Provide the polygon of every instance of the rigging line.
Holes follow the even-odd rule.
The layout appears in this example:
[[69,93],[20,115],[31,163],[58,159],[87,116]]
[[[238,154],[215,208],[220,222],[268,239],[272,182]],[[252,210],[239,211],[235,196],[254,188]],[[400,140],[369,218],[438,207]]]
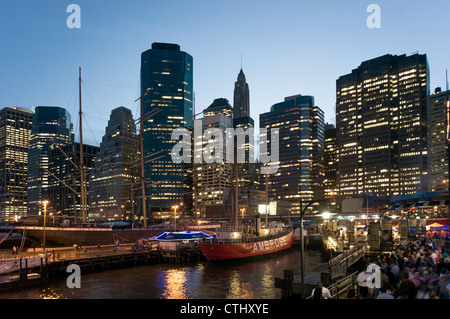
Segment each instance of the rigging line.
[[96,117],[92,115],[84,113],[84,116],[86,116],[90,118],[104,122],[106,122],[107,124],[108,120],[104,118],[102,118]]
[[68,108],[71,103],[74,96],[77,90],[77,84],[76,84],[73,91],[69,101],[67,104],[66,108]]
[[[82,80],[82,83],[84,87],[86,92],[94,106],[97,112],[101,117],[102,115],[97,106],[97,105],[92,97],[92,96],[86,86],[86,84],[85,86]],[[84,111],[83,113],[85,113]]]
[[134,88],[134,87],[122,85],[113,84],[99,83],[100,82],[86,81],[87,80],[83,81],[87,83],[89,84],[89,83],[97,85],[106,86],[114,87],[129,88],[131,89]]
[[112,98],[121,100],[126,101],[130,101],[127,99],[122,97],[116,96],[106,92],[99,89],[94,86],[91,86],[90,84],[90,88],[103,94]]
[[[78,98],[74,98],[76,99],[73,99],[73,104],[71,109],[69,109],[71,115],[73,115],[77,114],[77,106]],[[78,91],[78,85],[76,85],[75,92],[76,94]]]
[[[136,106],[135,115],[136,119],[139,119],[141,115],[140,114],[140,100],[139,103],[135,102]],[[140,91],[141,81],[139,77],[138,82],[138,83],[136,87],[136,92],[135,96],[140,96]]]
[[99,144],[89,124],[89,123],[83,113],[82,115],[85,120],[85,124],[86,123],[92,135],[92,137],[93,137],[96,144],[96,145],[100,145]]

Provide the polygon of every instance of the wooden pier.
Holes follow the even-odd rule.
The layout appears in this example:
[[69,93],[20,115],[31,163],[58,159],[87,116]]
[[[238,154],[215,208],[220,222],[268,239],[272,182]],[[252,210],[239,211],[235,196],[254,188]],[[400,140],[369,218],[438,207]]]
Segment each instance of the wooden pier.
[[[50,280],[68,276],[67,270],[69,265],[74,264],[79,266],[82,274],[143,265],[161,263],[184,263],[197,262],[203,258],[200,249],[194,245],[176,245],[174,249],[167,249],[166,245],[157,246],[150,250],[138,251],[134,250],[132,244],[124,244],[118,248],[112,245],[97,247],[70,247],[47,250],[45,254],[39,251],[24,253],[14,259],[24,266],[16,271],[0,276],[0,291],[15,289],[26,288],[34,286],[47,284]],[[26,262],[27,258],[35,258],[41,254],[41,262],[39,265],[27,266]]]
[[[299,278],[301,276],[294,276],[293,270],[284,270],[284,278],[275,278],[275,288],[281,289],[282,295],[282,299],[299,298],[307,298],[313,289],[320,280],[325,286],[330,286],[347,278],[347,272],[348,268],[357,262],[362,257],[370,253],[370,252],[367,246],[355,247],[347,252],[339,255],[328,262],[318,264],[305,270],[305,289],[307,296],[301,297],[302,284]],[[337,287],[341,287],[338,284]]]
[[196,244],[186,244],[179,242],[171,242],[165,243],[161,242],[159,248],[159,252],[161,256],[162,261],[172,263],[185,263],[198,262],[204,258],[198,245]]

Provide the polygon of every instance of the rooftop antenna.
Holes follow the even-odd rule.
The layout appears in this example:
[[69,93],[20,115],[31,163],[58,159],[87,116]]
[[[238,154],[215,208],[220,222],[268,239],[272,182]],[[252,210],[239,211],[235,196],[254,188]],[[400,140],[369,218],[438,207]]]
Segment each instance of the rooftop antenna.
[[243,55],[241,50],[241,71],[243,68]]
[[449,89],[448,75],[448,71],[446,68],[446,91],[450,90]]

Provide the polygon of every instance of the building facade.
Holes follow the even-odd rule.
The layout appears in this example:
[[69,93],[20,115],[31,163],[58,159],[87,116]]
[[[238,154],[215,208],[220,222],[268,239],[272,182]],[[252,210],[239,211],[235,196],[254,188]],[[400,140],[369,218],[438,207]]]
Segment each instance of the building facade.
[[[59,148],[55,148],[49,151],[49,188],[48,195],[49,205],[46,210],[55,218],[59,220],[64,219],[68,219],[76,223],[82,220],[81,195],[81,177],[78,169],[80,164],[80,143],[71,143]],[[87,192],[86,198],[89,199],[90,181],[91,175],[95,160],[99,147],[83,144],[83,159],[86,177],[85,180]],[[88,212],[89,210],[89,200],[88,202]]]
[[[253,135],[249,134],[245,134],[245,140],[241,146],[236,139],[234,148],[235,156],[235,163],[237,164],[238,184],[238,193],[239,209],[242,216],[254,216],[254,210],[251,209],[250,202],[261,200],[265,195],[265,191],[260,189],[260,177],[258,169],[258,165],[255,160],[255,145],[254,134],[258,134],[255,131]],[[255,129],[254,121],[250,114],[250,91],[242,66],[235,84],[234,95],[234,103],[233,107],[234,111],[233,122],[233,126],[236,131],[241,130],[245,133]],[[238,152],[244,150],[244,158],[238,158]]]
[[233,106],[234,110],[234,119],[241,118],[250,117],[250,99],[249,86],[247,82],[246,83],[246,78],[242,68],[241,69],[236,82],[235,81],[234,98],[234,102]]
[[[70,113],[61,107],[39,106],[35,108],[32,123],[28,157],[28,170],[27,174],[28,178],[27,185],[28,209],[28,215],[42,215],[43,209],[42,201],[48,200],[49,194],[49,176],[48,172],[49,164],[49,152],[59,146],[63,146],[72,143],[74,139],[73,126]],[[53,205],[50,201],[49,205]]]
[[5,107],[0,112],[0,221],[10,222],[20,217],[27,216],[27,185],[28,157],[29,143],[31,131],[33,112],[28,110],[16,107]]
[[430,166],[431,176],[431,192],[438,192],[440,196],[448,195],[448,191],[449,170],[448,165],[449,161],[448,154],[448,144],[447,140],[448,136],[448,104],[450,100],[450,91],[443,91],[439,88],[437,88],[434,93],[429,96],[429,126],[428,126]]
[[[208,140],[203,139],[202,148],[203,158],[201,162],[197,157],[197,152],[194,164],[194,202],[197,208],[198,214],[205,217],[208,206],[214,206],[230,204],[232,200],[233,180],[233,164],[226,162],[226,144],[223,142],[223,148],[219,151],[223,160],[219,162],[214,161],[213,157],[217,153],[206,155],[206,146],[213,143],[218,137],[214,135]],[[204,112],[204,117],[201,121],[202,125],[202,131],[205,136],[207,131],[217,129],[217,133],[222,134],[224,142],[226,130],[233,127],[233,109],[226,98],[216,99]]]
[[[172,206],[183,202],[186,189],[185,175],[187,168],[185,163],[176,164],[172,161],[171,154],[172,149],[178,141],[172,140],[171,135],[174,130],[181,127],[193,128],[193,58],[187,53],[180,50],[180,46],[176,44],[153,43],[151,49],[142,53],[141,58],[142,89],[144,121],[143,145],[144,155],[148,160],[145,166],[145,177],[152,186],[147,185],[146,191],[147,205],[147,210],[155,217],[172,213]],[[160,112],[149,118],[145,116],[152,112]],[[157,153],[158,160],[152,160],[152,156]]]
[[364,62],[350,73],[340,77],[337,81],[336,125],[337,131],[337,146],[339,150],[337,183],[339,187],[340,200],[359,197],[362,193],[377,197],[389,197],[401,194],[409,194],[427,191],[429,186],[429,176],[427,146],[427,98],[429,91],[429,73],[426,55],[415,54],[410,56],[403,55],[399,56],[386,55]]
[[136,130],[135,122],[131,111],[123,106],[112,110],[106,131],[96,157],[94,167],[91,174],[91,178],[89,195],[90,201],[90,208],[89,215],[93,218],[104,220],[133,220],[137,219],[139,210],[140,182],[140,165],[139,140]]
[[[307,201],[315,199],[323,199],[324,195],[323,181],[325,172],[324,167],[324,113],[319,107],[315,106],[314,97],[297,95],[285,98],[285,101],[272,106],[271,111],[260,115],[260,126],[267,129],[267,142],[269,151],[271,147],[271,129],[279,129],[279,169],[276,174],[268,175],[269,195],[277,200],[283,200],[292,203],[292,213],[296,214],[300,212],[300,199]],[[261,179],[265,183],[265,176]]]
[[336,200],[338,192],[336,180],[337,176],[338,154],[338,149],[336,146],[336,129],[334,125],[326,123],[325,127],[325,131],[324,135],[325,139],[324,158],[325,173],[324,178],[324,192],[325,198],[329,204],[330,203],[331,207],[336,208],[337,204]]

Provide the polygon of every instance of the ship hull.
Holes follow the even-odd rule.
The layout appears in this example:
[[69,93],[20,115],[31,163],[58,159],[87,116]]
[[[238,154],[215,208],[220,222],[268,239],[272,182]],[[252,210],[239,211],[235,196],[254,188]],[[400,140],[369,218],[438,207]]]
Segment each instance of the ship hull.
[[7,234],[5,233],[0,233],[0,239],[4,239],[0,244],[0,250],[12,250],[15,246],[18,250],[21,246],[23,248],[22,249],[26,251],[33,243],[34,241],[27,237],[23,238],[22,235],[18,234],[14,234],[11,236],[6,237],[8,238],[4,238]]
[[293,241],[293,229],[292,231],[282,236],[269,239],[243,243],[232,243],[228,244],[222,243],[200,243],[199,246],[205,258],[211,261],[221,261],[246,258],[270,254],[277,252],[286,250],[292,247]]
[[[46,247],[67,247],[75,245],[82,246],[95,246],[99,244],[104,245],[114,244],[117,239],[119,239],[121,243],[134,242],[142,238],[147,238],[161,234],[165,230],[146,230],[142,229],[130,230],[95,229],[59,228],[47,228],[45,232],[46,243]],[[42,246],[44,233],[43,227],[27,227],[26,232],[23,230],[18,230],[25,233],[27,237],[28,237],[34,241],[33,247],[38,247]]]

